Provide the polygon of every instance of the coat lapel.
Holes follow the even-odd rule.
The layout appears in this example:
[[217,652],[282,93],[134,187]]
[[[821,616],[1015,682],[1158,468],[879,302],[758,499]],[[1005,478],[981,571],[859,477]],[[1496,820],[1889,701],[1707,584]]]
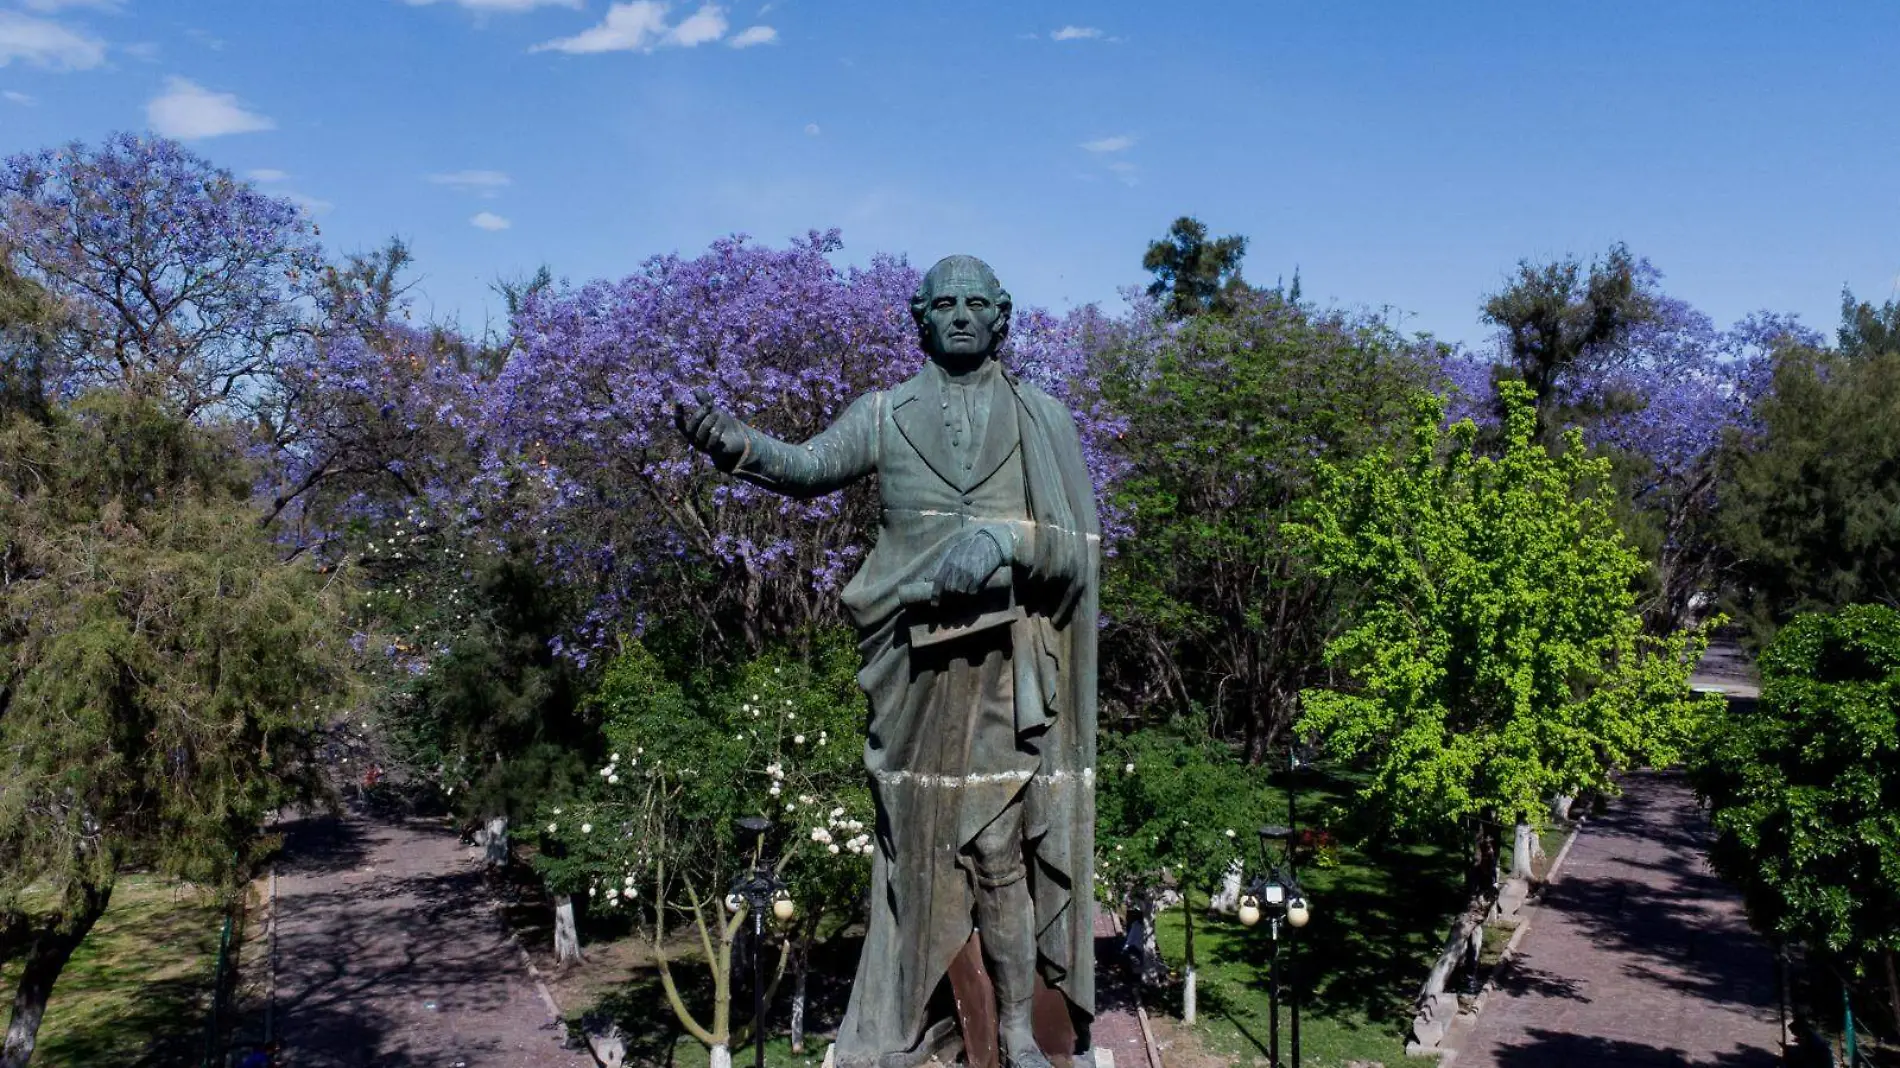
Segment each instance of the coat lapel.
[[912,378],[900,391],[904,394],[893,407],[892,418],[905,438],[936,474],[949,484],[962,488],[962,482],[943,427],[943,415],[930,369]]
[[960,489],[966,490],[982,484],[1004,463],[1020,444],[1021,438],[1017,421],[1017,403],[1015,393],[999,369],[994,378],[990,394],[988,416],[984,444],[971,470],[965,473]]

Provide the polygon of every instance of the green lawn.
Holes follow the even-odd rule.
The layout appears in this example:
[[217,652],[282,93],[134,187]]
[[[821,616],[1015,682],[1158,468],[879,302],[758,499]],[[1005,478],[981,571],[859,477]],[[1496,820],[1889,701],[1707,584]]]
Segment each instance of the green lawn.
[[[166,880],[131,874],[121,878],[108,908],[59,978],[39,1032],[35,1068],[82,1068],[86,1066],[177,1066],[198,1064],[203,1053],[211,989],[223,917],[211,897]],[[0,987],[9,1003],[19,973],[17,965],[0,969]]]
[[[1338,823],[1330,828],[1342,841],[1337,868],[1319,869],[1304,863],[1299,873],[1313,912],[1309,925],[1289,938],[1282,930],[1281,962],[1301,991],[1302,1064],[1314,1068],[1336,1068],[1356,1059],[1400,1065],[1415,996],[1464,901],[1461,851],[1442,844],[1389,844],[1385,836],[1348,826],[1340,805],[1355,783],[1316,771],[1299,795],[1303,826],[1322,826],[1313,817],[1329,816]],[[1199,981],[1199,1020],[1190,1031],[1209,1052],[1239,1066],[1264,1060],[1269,1041],[1268,982],[1272,942],[1266,923],[1250,930],[1231,920],[1205,919],[1205,898],[1197,895],[1194,922]],[[1162,954],[1177,970],[1184,958],[1184,919],[1179,907],[1161,917],[1157,933]],[[1290,1057],[1289,1009],[1281,1006],[1281,1054]],[[1179,988],[1150,1010],[1179,1015]],[[1363,838],[1367,844],[1356,848],[1350,842]]]

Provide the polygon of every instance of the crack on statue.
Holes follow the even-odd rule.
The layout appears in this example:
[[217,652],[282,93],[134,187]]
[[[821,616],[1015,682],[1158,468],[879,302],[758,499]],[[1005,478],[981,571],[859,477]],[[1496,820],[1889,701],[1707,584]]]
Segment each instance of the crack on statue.
[[1053,1062],[1088,1063],[1094,1007],[1092,868],[1100,522],[1076,424],[1065,406],[1004,368],[997,355],[1010,329],[1011,299],[988,266],[971,256],[951,256],[930,268],[910,304],[927,364],[904,383],[857,398],[832,425],[805,443],[784,443],[717,409],[703,391],[675,411],[680,432],[722,470],[753,484],[800,499],[833,492],[876,472],[883,505],[876,544],[842,594],[860,635],[863,667],[857,678],[871,705],[865,760],[879,817],[871,909],[863,951],[831,1060],[841,1068],[912,1068],[963,1053],[971,1064],[1043,1068]]

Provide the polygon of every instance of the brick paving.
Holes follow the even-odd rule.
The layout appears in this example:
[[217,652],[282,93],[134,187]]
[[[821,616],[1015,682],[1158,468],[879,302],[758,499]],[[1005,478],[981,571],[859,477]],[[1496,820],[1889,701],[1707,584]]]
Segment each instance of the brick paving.
[[438,824],[310,817],[279,826],[288,836],[278,880],[277,1020],[286,1068],[586,1068],[594,1063],[587,1054],[560,1048],[564,1029],[547,1012],[515,947],[505,938],[474,853]]
[[1094,922],[1096,939],[1097,1015],[1091,1030],[1091,1039],[1097,1048],[1113,1051],[1116,1068],[1162,1068],[1159,1064],[1151,1063],[1138,1017],[1134,992],[1120,959],[1121,933],[1112,913],[1098,905]]
[[1622,797],[1584,827],[1500,982],[1469,1029],[1452,1035],[1455,1068],[1580,1068],[1584,1066],[1718,1066],[1722,1068],[1768,1068],[1779,1063],[1777,991],[1770,951],[1746,926],[1737,896],[1709,871],[1706,861],[1707,824],[1682,777],[1664,772],[1627,775]]

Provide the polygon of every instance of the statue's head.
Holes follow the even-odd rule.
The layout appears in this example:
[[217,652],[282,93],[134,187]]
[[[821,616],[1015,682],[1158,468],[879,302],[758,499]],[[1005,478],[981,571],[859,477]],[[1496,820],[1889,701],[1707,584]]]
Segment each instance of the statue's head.
[[932,359],[964,362],[979,360],[994,353],[1007,338],[1013,302],[988,265],[973,256],[953,255],[940,260],[925,275],[911,302],[911,311],[919,329],[921,346]]

